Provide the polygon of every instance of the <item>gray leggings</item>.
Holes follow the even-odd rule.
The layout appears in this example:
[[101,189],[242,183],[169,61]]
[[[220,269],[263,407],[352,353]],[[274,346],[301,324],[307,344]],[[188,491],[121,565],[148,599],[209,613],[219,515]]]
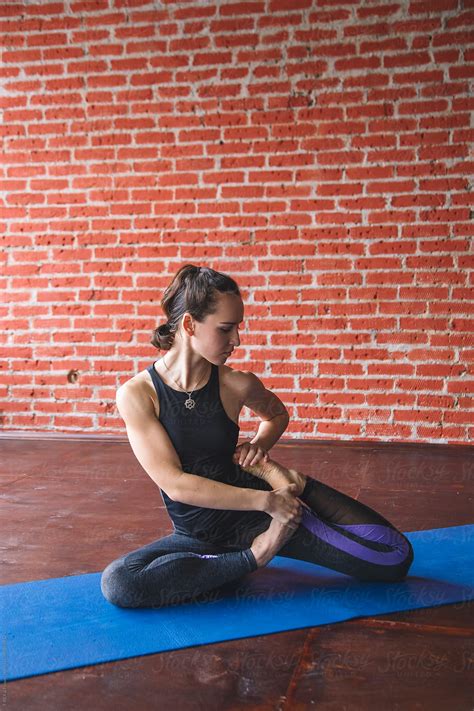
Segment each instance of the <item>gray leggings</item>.
[[[258,567],[250,546],[256,535],[269,527],[271,520],[270,515],[258,531],[242,530],[241,540],[235,545],[218,545],[208,541],[199,540],[191,535],[175,532],[128,553],[111,562],[101,574],[101,592],[108,601],[120,607],[161,607],[191,601],[204,601],[230,583],[234,584]],[[311,510],[304,508],[301,523],[290,538],[277,553],[278,556],[293,558],[317,564],[364,581],[396,582],[405,578],[414,558],[413,550],[409,540],[387,520],[368,506],[317,480],[307,477],[307,482],[300,498]]]

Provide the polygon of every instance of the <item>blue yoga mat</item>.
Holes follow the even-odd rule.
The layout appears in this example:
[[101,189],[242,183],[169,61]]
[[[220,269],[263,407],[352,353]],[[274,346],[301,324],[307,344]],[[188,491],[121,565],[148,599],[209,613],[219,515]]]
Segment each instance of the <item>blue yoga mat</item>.
[[114,606],[102,596],[100,585],[101,572],[0,586],[0,600],[2,608],[2,673],[6,681],[77,667],[188,647],[321,625],[354,618],[465,601],[474,599],[474,524],[451,527],[404,533],[413,545],[415,557],[407,578],[399,583],[363,582],[321,566],[280,556],[274,557],[269,563],[213,597],[209,592],[204,602],[191,602],[158,609],[148,608],[127,609]]

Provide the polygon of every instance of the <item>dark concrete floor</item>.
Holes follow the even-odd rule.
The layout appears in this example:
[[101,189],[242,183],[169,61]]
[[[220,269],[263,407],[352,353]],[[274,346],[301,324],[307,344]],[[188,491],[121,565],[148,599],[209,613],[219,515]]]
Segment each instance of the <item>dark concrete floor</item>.
[[[2,708],[10,710],[100,710],[159,709],[176,711],[250,709],[288,711],[313,708],[335,711],[437,709],[472,711],[474,655],[473,602],[421,609],[144,656],[22,679],[2,684]],[[48,436],[5,432],[0,436],[1,458],[0,490],[3,508],[2,584],[101,571],[111,560],[173,531],[157,487],[137,462],[126,439],[112,437]],[[464,446],[296,441],[282,440],[272,449],[271,458],[321,480],[376,509],[403,532],[473,523],[474,449]]]

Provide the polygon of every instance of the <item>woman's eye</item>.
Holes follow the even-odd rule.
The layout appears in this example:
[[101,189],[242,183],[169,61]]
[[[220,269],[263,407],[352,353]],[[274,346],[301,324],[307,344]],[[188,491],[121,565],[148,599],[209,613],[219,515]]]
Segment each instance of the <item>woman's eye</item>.
[[230,332],[231,329],[229,329],[221,328],[222,331],[226,332]]

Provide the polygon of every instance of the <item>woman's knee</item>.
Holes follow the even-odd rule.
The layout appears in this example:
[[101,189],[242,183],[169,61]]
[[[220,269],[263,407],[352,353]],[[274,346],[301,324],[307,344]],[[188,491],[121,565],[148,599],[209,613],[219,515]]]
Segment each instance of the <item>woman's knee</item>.
[[403,559],[397,564],[386,566],[378,565],[368,568],[364,565],[354,576],[361,582],[383,582],[392,583],[405,581],[414,559],[414,552],[411,544],[405,537],[406,543],[406,553]]
[[404,540],[405,546],[400,552],[403,550],[404,558],[397,564],[392,566],[388,566],[381,579],[382,579],[386,582],[400,582],[404,581],[408,574],[414,559],[414,552],[412,544],[405,535],[398,531],[400,535]]
[[402,566],[402,575],[401,580],[403,580],[407,575],[411,567],[414,560],[414,552],[413,547],[410,541],[404,536],[408,549],[407,554]]
[[140,606],[142,596],[139,591],[137,584],[137,574],[130,571],[125,564],[122,557],[113,561],[106,567],[102,573],[100,582],[103,596],[111,603],[120,607],[136,607]]
[[407,554],[402,562],[395,566],[390,566],[380,580],[387,582],[401,582],[405,580],[413,562],[414,556],[413,548],[410,542],[407,539],[408,549]]

